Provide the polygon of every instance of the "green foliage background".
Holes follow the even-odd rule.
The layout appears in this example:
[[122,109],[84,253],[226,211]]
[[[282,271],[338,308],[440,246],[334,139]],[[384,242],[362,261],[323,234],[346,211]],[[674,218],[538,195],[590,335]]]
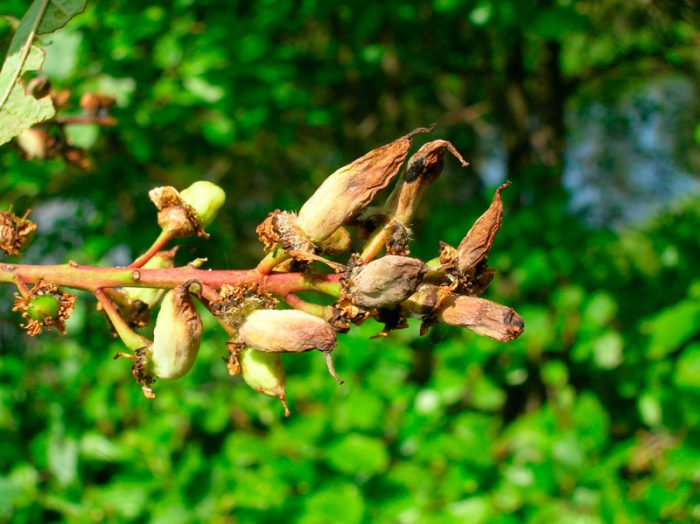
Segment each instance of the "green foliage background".
[[[14,145],[0,150],[0,209],[33,207],[41,229],[22,261],[36,263],[123,264],[148,246],[158,228],[146,192],[155,185],[185,186],[203,177],[224,186],[229,198],[208,242],[187,239],[180,262],[207,255],[211,267],[251,267],[262,254],[253,229],[273,208],[297,209],[326,175],[363,153],[422,125],[438,122],[435,136],[451,140],[473,165],[463,171],[451,162],[422,208],[415,227],[415,254],[434,257],[439,239],[456,244],[490,200],[494,186],[485,149],[497,149],[513,186],[505,192],[506,217],[488,262],[499,271],[487,296],[514,307],[527,322],[524,336],[506,345],[440,326],[419,339],[416,325],[383,339],[368,340],[380,327],[366,324],[342,338],[334,361],[346,384],[338,388],[318,354],[286,358],[292,418],[283,419],[281,406],[226,375],[225,338],[210,319],[196,369],[177,383],[158,382],[157,401],[148,402],[131,379],[127,362],[111,360],[119,348],[89,296],[81,300],[65,338],[47,334],[31,340],[18,331],[8,289],[0,289],[0,522],[86,522],[511,523],[700,522],[700,241],[700,198],[663,199],[642,221],[621,222],[619,211],[635,206],[635,176],[623,160],[634,152],[605,138],[633,135],[612,112],[656,79],[682,79],[694,86],[692,104],[682,107],[682,126],[662,129],[656,137],[672,144],[666,151],[668,185],[683,172],[698,180],[698,22],[694,2],[458,0],[363,2],[272,1],[240,2],[176,0],[172,2],[94,2],[62,31],[42,39],[48,54],[44,70],[56,87],[73,89],[75,113],[80,93],[96,90],[117,96],[117,128],[74,128],[69,136],[90,151],[95,168],[84,173],[57,161],[26,160]],[[611,154],[593,167],[604,194],[619,189],[618,210],[597,223],[570,209],[576,194],[562,178],[577,125],[601,125],[593,136]],[[589,103],[603,103],[604,116],[591,110],[573,123],[567,116]],[[20,18],[26,2],[4,1],[2,11]],[[0,21],[0,41],[8,43],[11,24]]]

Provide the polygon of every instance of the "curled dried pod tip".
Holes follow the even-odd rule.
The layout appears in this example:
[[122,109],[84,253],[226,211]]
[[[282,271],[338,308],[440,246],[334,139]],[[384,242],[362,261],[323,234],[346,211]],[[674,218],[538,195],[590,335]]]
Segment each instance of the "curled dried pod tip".
[[178,287],[167,292],[163,298],[154,329],[154,340],[147,353],[146,372],[156,378],[169,379],[175,379],[184,376],[192,367],[197,356],[201,340],[202,330],[202,322],[190,295],[190,289],[198,287],[201,292],[201,284],[195,280],[191,280]]
[[437,311],[437,318],[442,322],[452,325],[465,327],[477,334],[505,342],[512,340],[518,337],[524,329],[523,319],[511,308],[480,298],[471,296],[451,295],[442,300]]
[[266,353],[250,348],[244,348],[240,353],[238,357],[240,365],[240,371],[244,380],[250,387],[263,394],[270,396],[279,398],[283,405],[285,410],[285,416],[289,416],[290,412],[286,401],[285,388],[285,384],[286,378],[283,363],[279,353]]
[[336,335],[331,325],[317,317],[305,312],[294,310],[258,310],[251,313],[240,326],[239,336],[246,345],[259,351],[271,353],[300,353],[317,349],[325,354],[327,366],[330,374],[339,384],[343,383],[334,370],[331,355],[332,350],[336,347]]
[[367,308],[384,307],[400,303],[413,294],[420,282],[423,275],[427,270],[427,266],[418,259],[403,256],[387,255],[359,268],[349,281],[348,291],[354,303],[359,306]]
[[486,257],[496,236],[502,224],[503,212],[503,205],[501,197],[501,192],[511,184],[507,182],[497,189],[490,206],[477,220],[457,248],[457,266],[460,271],[464,273],[473,268]]

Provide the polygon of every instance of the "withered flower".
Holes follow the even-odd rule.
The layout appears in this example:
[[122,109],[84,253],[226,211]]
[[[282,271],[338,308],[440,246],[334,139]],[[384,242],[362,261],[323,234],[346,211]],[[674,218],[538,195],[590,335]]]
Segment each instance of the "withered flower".
[[496,191],[491,204],[487,211],[479,217],[457,248],[457,266],[460,271],[464,273],[473,268],[487,256],[495,237],[502,224],[503,210],[503,204],[501,198],[501,192],[511,184],[508,182],[499,187]]
[[362,157],[336,171],[328,177],[302,207],[298,216],[298,224],[309,239],[315,243],[323,241],[370,203],[378,192],[385,188],[398,173],[406,158],[414,135],[420,132],[429,132],[431,129],[419,128],[391,143],[371,151]]
[[285,416],[289,416],[290,412],[286,401],[285,388],[285,384],[286,378],[283,363],[280,354],[276,353],[267,353],[248,348],[244,348],[239,355],[240,369],[241,374],[244,380],[250,387],[263,394],[270,396],[279,398],[284,406],[285,412]]
[[339,383],[343,382],[336,374],[332,364],[331,353],[336,345],[336,335],[331,325],[319,318],[305,312],[294,310],[258,310],[251,313],[240,326],[239,333],[240,339],[248,346],[259,351],[273,353],[299,353],[317,349],[325,354],[329,372]]
[[524,328],[524,323],[521,317],[511,308],[481,298],[470,296],[452,295],[442,300],[437,311],[437,317],[440,321],[452,325],[465,327],[479,335],[486,336],[504,342],[517,338],[522,332]]
[[7,211],[0,211],[0,250],[9,255],[18,255],[22,248],[27,244],[36,228],[36,224],[29,220],[27,218],[31,211],[27,210],[23,216],[19,217],[11,212],[11,208]]
[[367,308],[384,307],[396,304],[408,298],[415,290],[420,282],[423,275],[427,270],[427,266],[418,259],[408,257],[392,255],[387,255],[364,266],[360,266],[349,279],[348,292],[354,303],[359,306]]
[[73,311],[75,301],[77,297],[61,291],[58,286],[40,281],[29,292],[25,297],[15,292],[15,300],[12,310],[20,312],[26,323],[20,326],[31,336],[35,336],[41,333],[44,327],[55,327],[61,335],[65,335],[65,323],[70,317]]

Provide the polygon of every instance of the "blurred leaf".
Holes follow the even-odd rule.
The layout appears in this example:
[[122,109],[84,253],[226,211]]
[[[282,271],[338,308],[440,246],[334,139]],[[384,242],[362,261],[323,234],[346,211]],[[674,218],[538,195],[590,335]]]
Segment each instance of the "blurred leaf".
[[371,475],[381,473],[386,469],[389,459],[384,443],[377,439],[354,433],[346,436],[330,444],[326,452],[326,458],[330,465],[339,471],[350,474],[361,475]]

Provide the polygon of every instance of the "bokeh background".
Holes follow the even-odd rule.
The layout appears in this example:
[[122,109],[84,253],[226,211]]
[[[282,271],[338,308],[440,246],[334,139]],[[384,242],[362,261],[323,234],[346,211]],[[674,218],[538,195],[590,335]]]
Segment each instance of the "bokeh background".
[[[317,353],[285,358],[292,417],[284,420],[280,404],[227,375],[225,337],[211,319],[195,370],[177,383],[158,383],[157,400],[148,402],[130,376],[128,363],[111,359],[120,348],[88,296],[81,300],[65,338],[50,334],[31,339],[21,334],[8,287],[0,290],[0,522],[301,523],[635,523],[700,521],[700,8],[694,0],[391,0],[383,2],[306,0],[123,2],[94,2],[61,32],[42,38],[48,53],[44,71],[55,87],[73,90],[73,113],[82,92],[99,91],[116,97],[116,128],[74,127],[68,136],[88,151],[94,168],[84,171],[57,160],[28,160],[14,144],[0,149],[0,208],[32,209],[40,232],[22,259],[28,263],[124,264],[149,245],[157,230],[154,210],[146,195],[154,185],[184,186],[203,178],[224,186],[229,198],[207,241],[186,240],[179,262],[205,255],[216,268],[250,268],[263,254],[253,229],[273,208],[296,210],[326,175],[367,151],[421,126],[438,123],[433,137],[451,140],[472,164],[464,170],[451,160],[417,215],[413,254],[432,259],[441,240],[456,244],[487,205],[497,184],[510,178],[504,223],[488,261],[498,272],[487,297],[514,307],[525,319],[526,331],[518,340],[503,345],[455,328],[438,327],[421,339],[415,324],[384,339],[369,340],[381,327],[370,322],[342,337],[334,361],[346,384],[338,388]],[[5,0],[1,12],[20,18],[27,2]],[[0,43],[8,45],[11,24],[0,20]]]

